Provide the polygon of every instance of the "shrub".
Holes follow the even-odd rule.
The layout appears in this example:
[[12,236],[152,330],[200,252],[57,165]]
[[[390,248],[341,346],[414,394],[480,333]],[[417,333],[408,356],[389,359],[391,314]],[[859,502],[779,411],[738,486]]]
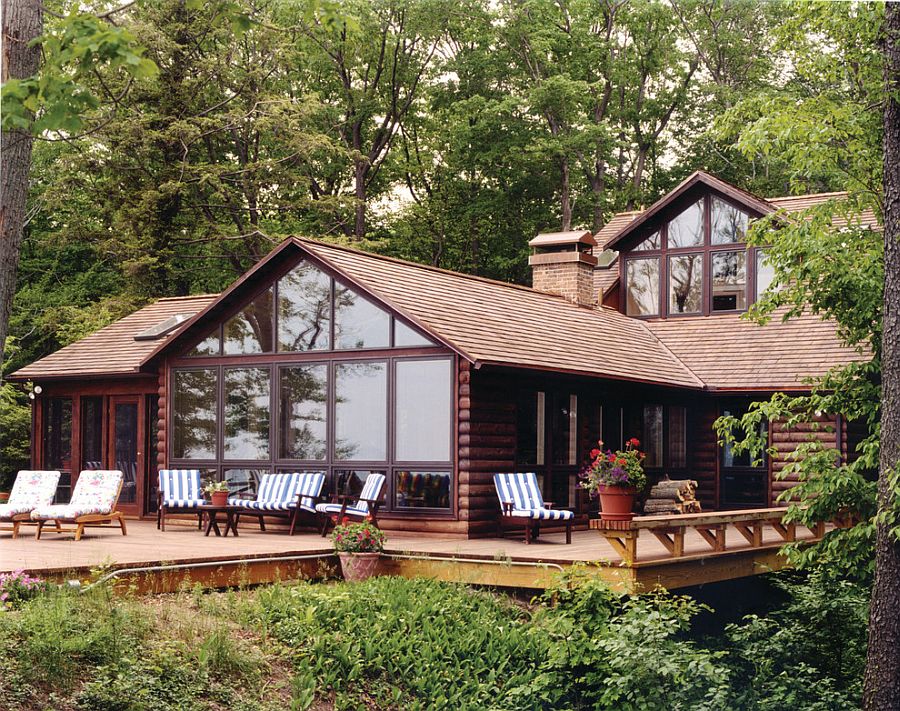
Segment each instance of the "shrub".
[[50,589],[49,583],[39,578],[27,574],[21,570],[10,573],[0,573],[0,610],[5,609],[9,610],[18,608],[25,602]]

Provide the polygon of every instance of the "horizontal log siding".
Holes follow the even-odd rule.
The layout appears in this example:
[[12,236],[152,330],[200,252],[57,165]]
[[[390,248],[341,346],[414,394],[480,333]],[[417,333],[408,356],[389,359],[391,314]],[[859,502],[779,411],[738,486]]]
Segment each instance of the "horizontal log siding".
[[813,423],[804,423],[789,429],[781,423],[775,422],[770,428],[770,444],[776,453],[771,459],[770,467],[771,493],[770,505],[774,506],[781,505],[776,500],[783,492],[793,488],[798,483],[797,474],[789,474],[785,479],[780,479],[779,475],[790,462],[789,457],[798,445],[814,439],[820,441],[824,446],[833,448],[837,447],[836,418],[832,416],[822,415]]
[[514,392],[497,380],[479,371],[472,370],[469,363],[460,359],[459,374],[458,431],[459,520],[466,523],[466,531],[469,536],[487,535],[496,531],[499,505],[491,476],[497,471],[513,471],[516,440],[516,420]]
[[718,416],[718,405],[716,401],[699,401],[689,410],[688,423],[687,453],[689,469],[689,477],[698,481],[696,496],[705,512],[717,509],[719,501],[718,482],[718,464],[719,450],[713,424]]

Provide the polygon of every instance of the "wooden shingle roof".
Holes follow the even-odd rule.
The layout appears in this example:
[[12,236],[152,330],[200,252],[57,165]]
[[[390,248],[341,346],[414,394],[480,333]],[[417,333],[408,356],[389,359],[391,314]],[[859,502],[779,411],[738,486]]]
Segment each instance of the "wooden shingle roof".
[[577,373],[594,376],[686,387],[699,387],[703,384],[669,352],[652,333],[645,323],[625,316],[615,310],[581,307],[562,298],[531,289],[308,240],[296,239],[296,243],[428,330],[476,364],[505,365]]
[[20,369],[8,377],[14,380],[28,380],[101,376],[125,376],[138,374],[146,357],[163,342],[179,331],[178,329],[156,340],[135,340],[134,336],[178,314],[193,315],[211,303],[217,295],[164,298],[139,310],[88,336]]
[[782,323],[780,312],[776,312],[770,322],[761,326],[734,313],[692,317],[680,317],[645,322],[655,335],[711,390],[804,390],[804,378],[824,375],[830,368],[863,359],[862,355],[842,345],[837,336],[834,324],[809,313]]

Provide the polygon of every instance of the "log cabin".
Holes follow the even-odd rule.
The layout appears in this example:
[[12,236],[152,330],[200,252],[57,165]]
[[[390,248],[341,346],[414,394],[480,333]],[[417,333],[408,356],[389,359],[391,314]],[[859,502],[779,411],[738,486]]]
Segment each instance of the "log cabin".
[[[693,479],[704,510],[767,507],[793,482],[775,476],[798,441],[815,436],[851,457],[859,434],[851,424],[823,413],[821,429],[792,433],[772,422],[767,435],[779,454],[758,465],[717,442],[712,423],[723,413],[738,414],[775,391],[804,392],[804,380],[863,356],[841,345],[833,324],[810,314],[761,326],[740,317],[773,279],[762,249],[743,243],[749,221],[777,211],[789,213],[842,195],[831,194],[765,199],[698,171],[649,208],[617,215],[597,234],[584,230],[539,235],[531,241],[532,288],[453,272],[303,238],[288,238],[221,294],[164,298],[10,375],[34,393],[32,467],[63,471],[57,500],[65,501],[78,471],[95,468],[120,468],[127,475],[120,506],[129,516],[154,515],[158,468],[198,468],[209,478],[228,481],[232,493],[252,493],[264,471],[324,470],[329,491],[357,489],[371,470],[388,475],[380,518],[383,528],[474,537],[495,533],[499,506],[490,475],[499,471],[535,471],[546,500],[575,511],[584,526],[598,506],[577,487],[577,474],[598,438],[614,449],[633,436],[642,441],[649,478]],[[880,229],[873,215],[867,215],[865,227]]]

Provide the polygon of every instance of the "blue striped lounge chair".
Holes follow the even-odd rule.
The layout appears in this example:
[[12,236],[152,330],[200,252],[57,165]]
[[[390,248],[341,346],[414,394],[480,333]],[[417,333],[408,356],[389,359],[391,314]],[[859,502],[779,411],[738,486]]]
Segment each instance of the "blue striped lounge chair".
[[159,485],[157,495],[157,528],[165,532],[165,517],[172,513],[196,513],[198,517],[198,528],[202,528],[203,513],[199,507],[205,503],[201,487],[201,474],[199,469],[163,469],[158,472]]
[[326,536],[330,526],[334,521],[342,522],[346,516],[351,519],[370,520],[377,527],[377,514],[386,476],[379,473],[370,473],[367,477],[362,490],[354,502],[351,495],[346,494],[337,496],[335,502],[318,504],[315,508],[322,519],[322,537]]
[[50,505],[56,492],[60,475],[59,471],[22,470],[18,472],[8,502],[0,505],[0,522],[10,522],[13,538],[18,538],[20,523],[30,521],[31,513],[37,507]]
[[574,512],[552,508],[553,504],[544,501],[539,488],[536,475],[530,473],[498,473],[494,475],[494,482],[501,506],[500,524],[502,528],[505,524],[525,525],[525,543],[530,544],[533,538],[538,536],[541,523],[545,521],[565,523],[566,532],[566,543],[571,544],[571,529],[574,518]]
[[325,479],[325,473],[320,471],[285,473],[267,473],[262,476],[256,498],[252,499],[233,497],[228,500],[229,505],[241,507],[240,515],[254,515],[258,517],[261,530],[265,530],[264,516],[288,516],[290,520],[290,535],[294,534],[300,516],[305,513],[316,515],[315,504],[321,493]]

